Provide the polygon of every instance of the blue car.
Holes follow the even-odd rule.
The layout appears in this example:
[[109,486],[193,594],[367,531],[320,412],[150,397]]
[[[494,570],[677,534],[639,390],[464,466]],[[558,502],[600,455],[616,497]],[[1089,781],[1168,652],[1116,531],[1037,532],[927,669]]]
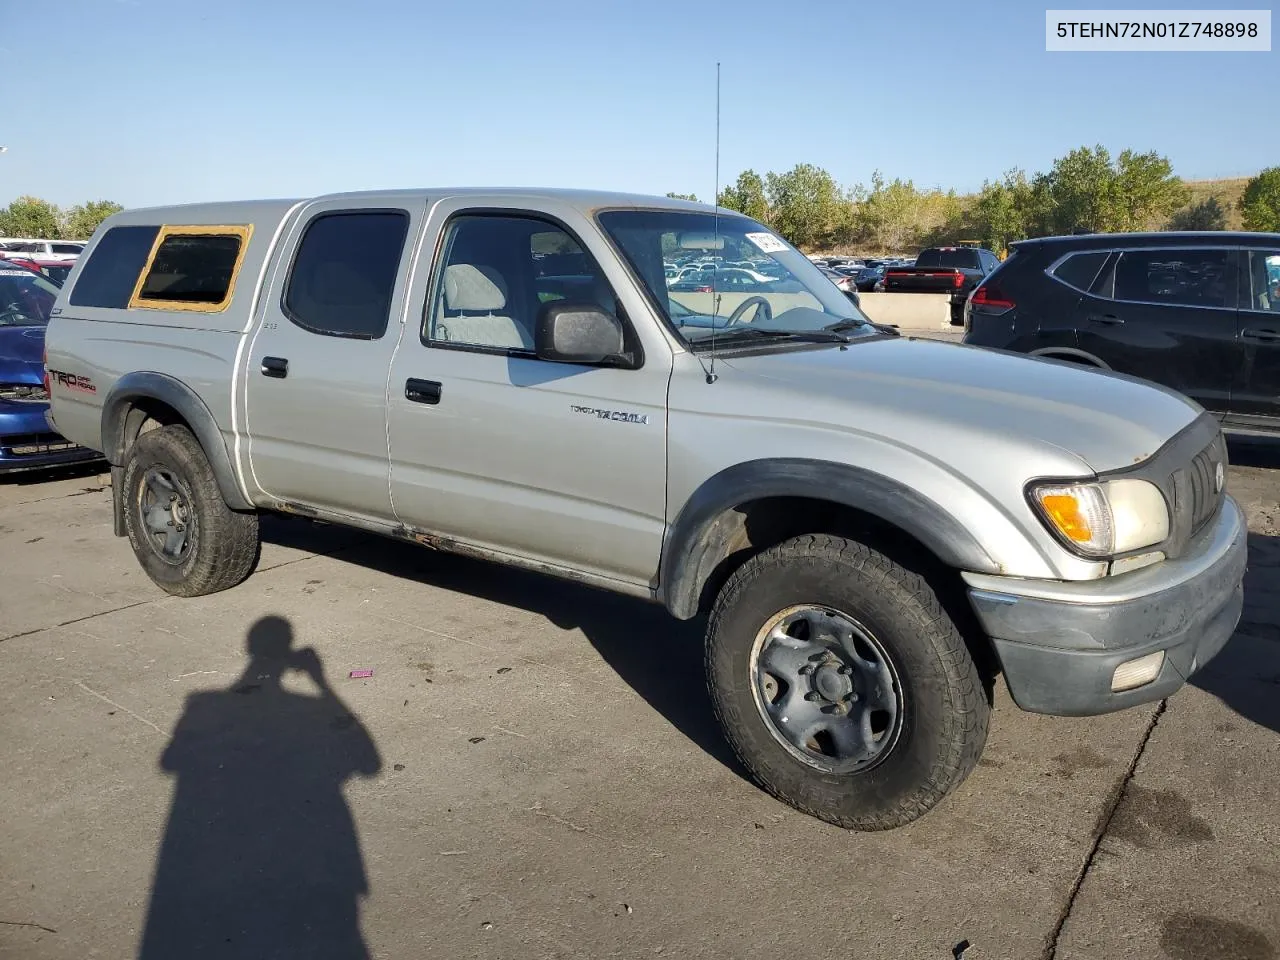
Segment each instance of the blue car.
[[48,279],[23,267],[0,260],[0,475],[95,460],[100,454],[69,442],[51,430],[46,420],[48,396],[44,381],[44,346],[45,328],[59,288]]

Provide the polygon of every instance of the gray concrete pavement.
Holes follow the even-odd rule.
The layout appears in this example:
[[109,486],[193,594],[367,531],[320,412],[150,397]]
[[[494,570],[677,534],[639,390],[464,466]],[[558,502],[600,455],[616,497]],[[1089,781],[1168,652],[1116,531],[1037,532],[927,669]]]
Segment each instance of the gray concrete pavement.
[[[1277,724],[1273,681],[1280,621],[1268,571],[1280,474],[1266,465],[1232,468],[1258,535],[1247,621],[1210,673],[1167,705],[1078,721],[1023,715],[1000,689],[986,757],[965,786],[923,821],[891,834],[849,835],[783,807],[746,781],[726,754],[702,689],[698,632],[641,603],[300,520],[270,521],[260,571],[235,591],[191,601],[166,597],[141,575],[126,542],[110,536],[109,493],[93,475],[0,485],[0,805],[0,958],[135,957],[148,928],[146,957],[177,956],[216,902],[226,904],[227,956],[253,955],[248,944],[284,940],[302,956],[357,956],[361,939],[374,957],[658,956],[947,958],[967,939],[967,957],[1273,957],[1280,946],[1280,872],[1275,863]],[[269,652],[289,642],[291,670]]]

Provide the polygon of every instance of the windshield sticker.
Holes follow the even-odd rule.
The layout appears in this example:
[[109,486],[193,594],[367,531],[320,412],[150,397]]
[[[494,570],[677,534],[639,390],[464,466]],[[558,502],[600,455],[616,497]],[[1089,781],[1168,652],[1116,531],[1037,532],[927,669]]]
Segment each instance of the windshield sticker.
[[781,239],[770,233],[746,233],[744,237],[762,252],[767,253],[781,252],[788,249],[786,245]]
[[35,275],[31,272],[26,270],[4,269],[0,269],[0,276],[30,277]]

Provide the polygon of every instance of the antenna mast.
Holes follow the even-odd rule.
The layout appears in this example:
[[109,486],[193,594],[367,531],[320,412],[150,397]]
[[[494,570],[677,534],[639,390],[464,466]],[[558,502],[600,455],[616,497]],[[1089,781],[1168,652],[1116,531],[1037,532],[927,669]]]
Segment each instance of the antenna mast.
[[[714,212],[715,243],[713,249],[719,252],[719,183],[720,161],[720,134],[721,64],[717,60],[716,65],[715,129],[715,159],[713,204]],[[712,384],[718,379],[714,372],[715,356],[716,322],[718,318],[719,296],[716,281],[717,266],[713,266],[712,275],[712,289],[713,305],[711,343],[711,355],[706,376],[706,384]],[[723,263],[723,259],[712,263]]]

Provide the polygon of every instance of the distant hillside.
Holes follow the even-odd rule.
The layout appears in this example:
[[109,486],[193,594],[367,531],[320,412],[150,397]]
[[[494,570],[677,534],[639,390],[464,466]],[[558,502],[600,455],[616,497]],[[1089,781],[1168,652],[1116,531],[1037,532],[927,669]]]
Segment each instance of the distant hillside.
[[1227,227],[1232,230],[1241,230],[1242,226],[1238,203],[1249,180],[1247,177],[1213,180],[1192,180],[1184,182],[1190,193],[1188,207],[1211,196],[1216,197],[1227,212]]

